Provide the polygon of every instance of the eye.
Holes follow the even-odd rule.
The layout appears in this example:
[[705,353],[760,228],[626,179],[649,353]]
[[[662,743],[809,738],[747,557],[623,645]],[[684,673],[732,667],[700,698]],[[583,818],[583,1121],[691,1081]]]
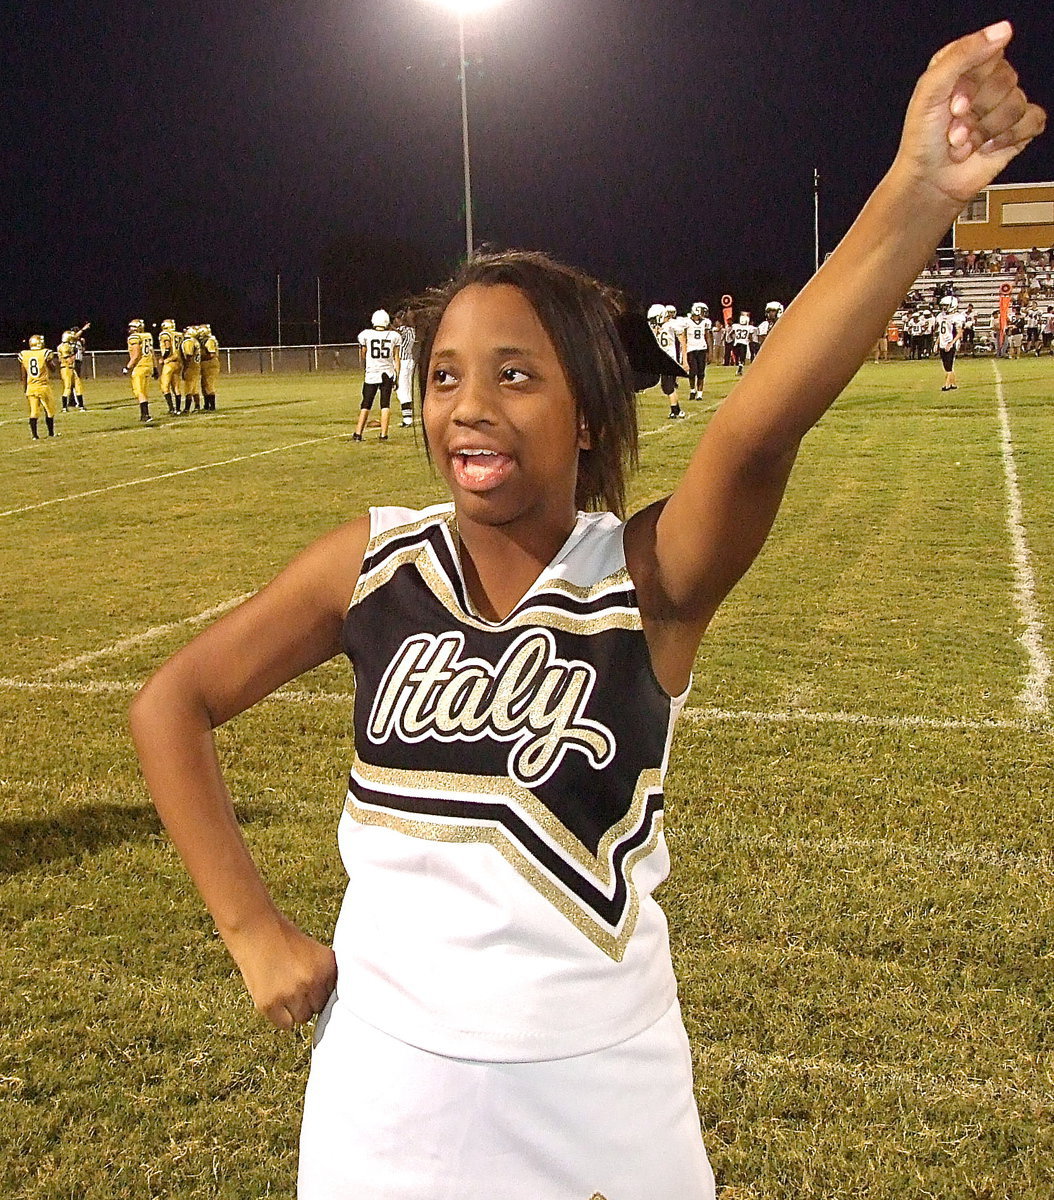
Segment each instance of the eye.
[[438,387],[444,387],[451,386],[456,380],[452,373],[447,369],[443,367],[437,367],[432,372],[430,381]]
[[500,373],[500,377],[503,382],[516,384],[527,381],[530,377],[526,372],[518,368],[509,366],[502,369]]

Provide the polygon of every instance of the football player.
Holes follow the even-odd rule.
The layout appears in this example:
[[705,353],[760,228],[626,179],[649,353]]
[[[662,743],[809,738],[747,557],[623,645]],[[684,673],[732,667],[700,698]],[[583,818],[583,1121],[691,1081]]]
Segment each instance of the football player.
[[399,374],[401,337],[397,331],[392,329],[389,314],[381,308],[372,313],[371,328],[363,330],[358,337],[361,364],[364,369],[361,407],[353,440],[361,442],[374,399],[380,392],[380,441],[388,440],[392,389]]
[[203,406],[205,411],[216,411],[216,387],[220,371],[220,362],[218,341],[214,335],[209,324],[204,324],[199,327],[199,335],[201,350],[201,387],[204,401]]
[[55,352],[46,348],[43,336],[36,333],[29,338],[28,349],[21,351],[18,356],[21,380],[29,406],[29,422],[32,438],[39,441],[38,424],[40,410],[44,411],[48,437],[56,436],[54,426],[54,401],[51,386],[51,371],[59,362]]
[[182,368],[181,378],[183,397],[183,415],[188,414],[191,410],[192,401],[194,410],[201,410],[201,345],[198,335],[198,327],[187,325],[180,341],[180,352]]
[[[659,348],[679,366],[682,362],[682,344],[676,320],[676,309],[672,306],[666,306],[655,304],[648,309],[648,319]],[[670,400],[670,419],[678,419],[686,416],[681,409],[677,395],[677,376],[673,374],[661,374],[660,383],[663,392]]]
[[160,374],[160,386],[170,414],[179,414],[181,406],[181,383],[182,363],[179,347],[180,338],[173,318],[162,320],[158,341],[158,348],[161,361]]
[[152,333],[146,330],[143,319],[135,319],[129,322],[127,343],[129,360],[122,372],[130,375],[134,398],[139,403],[141,423],[152,423],[149,407],[148,387],[151,376],[156,374]]
[[736,375],[741,376],[750,357],[750,346],[757,338],[757,328],[751,324],[751,313],[744,311],[740,313],[738,321],[733,324],[729,332],[729,338],[732,349],[732,357],[736,367]]
[[712,324],[708,315],[708,306],[702,302],[696,302],[691,307],[689,315],[684,325],[684,340],[689,378],[690,400],[702,400],[706,366],[713,347]]
[[962,339],[963,323],[963,314],[958,311],[958,299],[952,295],[946,295],[939,301],[939,316],[935,319],[936,343],[945,373],[945,381],[941,391],[956,390],[957,386],[954,369],[956,354]]
[[767,304],[765,310],[765,318],[758,327],[757,334],[758,346],[763,345],[766,338],[771,330],[782,315],[785,307],[779,302],[772,301]]
[[91,324],[87,323],[78,330],[68,330],[64,332],[62,340],[57,349],[57,353],[63,389],[62,396],[62,411],[72,410],[85,411],[82,379],[79,371],[78,344],[82,335]]

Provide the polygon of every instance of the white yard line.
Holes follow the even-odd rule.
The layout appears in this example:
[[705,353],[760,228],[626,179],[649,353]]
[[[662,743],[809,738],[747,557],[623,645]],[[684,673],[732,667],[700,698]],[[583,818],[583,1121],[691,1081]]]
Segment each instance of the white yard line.
[[228,599],[201,612],[177,621],[157,626],[119,640],[99,649],[70,658],[38,673],[38,680],[42,680],[71,671],[91,661],[121,652],[164,635],[183,626],[205,623],[227,611],[250,597],[254,593],[248,592]]
[[1018,699],[1020,706],[1027,712],[1045,716],[1049,710],[1048,685],[1051,673],[1051,662],[1044,645],[1044,624],[1036,596],[1036,583],[1024,526],[1022,505],[1002,376],[997,360],[993,359],[992,364],[996,382],[1002,453],[1007,492],[1007,523],[1011,539],[1015,582],[1014,595],[1018,613],[1024,628],[1018,638],[1028,657],[1029,670]]
[[[1052,731],[1047,722],[1033,719],[973,718],[937,718],[915,715],[888,715],[855,713],[842,711],[782,710],[729,710],[713,708],[686,708],[681,715],[691,725],[730,721],[760,724],[784,723],[843,724],[879,728],[898,728],[961,731],[1004,730],[1049,735]],[[84,694],[131,692],[139,687],[141,681],[101,680],[82,682],[38,677],[31,679],[0,678],[0,689],[32,691],[60,690]],[[351,704],[355,693],[302,690],[282,687],[264,701],[308,704]],[[46,675],[58,669],[49,668]]]
[[801,1057],[728,1048],[719,1044],[702,1048],[701,1057],[715,1067],[723,1061],[732,1070],[749,1073],[759,1078],[785,1077],[789,1074],[804,1074],[847,1079],[869,1087],[884,1087],[892,1084],[903,1085],[930,1096],[949,1096],[986,1102],[1011,1098],[1022,1100],[1029,1106],[1046,1103],[1050,1095],[1044,1082],[1037,1078],[1038,1090],[1034,1091],[1008,1081],[978,1080],[956,1075],[940,1075],[891,1064],[875,1063],[860,1065],[818,1057]]
[[726,721],[742,721],[761,724],[784,723],[842,724],[874,727],[967,730],[1002,729],[1028,731],[1044,730],[1046,726],[1036,721],[995,718],[938,718],[916,715],[878,715],[841,711],[819,711],[803,709],[757,710],[730,710],[706,707],[684,709],[682,717],[692,723],[705,723]]
[[59,497],[9,510],[0,511],[0,517],[5,517],[39,509],[53,505],[80,499],[112,491],[151,483],[169,478],[219,467],[309,445],[317,444],[345,436],[341,434],[334,434],[293,443],[227,459],[115,484],[75,494]]

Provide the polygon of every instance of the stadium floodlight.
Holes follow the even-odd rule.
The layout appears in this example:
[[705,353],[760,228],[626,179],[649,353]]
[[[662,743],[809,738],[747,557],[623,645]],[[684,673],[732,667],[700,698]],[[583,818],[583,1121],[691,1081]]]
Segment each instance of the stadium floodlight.
[[464,193],[466,241],[466,252],[468,260],[473,257],[474,249],[468,112],[466,78],[465,39],[464,29],[466,16],[471,16],[497,4],[501,0],[432,0],[456,13],[458,20],[460,87],[461,99]]

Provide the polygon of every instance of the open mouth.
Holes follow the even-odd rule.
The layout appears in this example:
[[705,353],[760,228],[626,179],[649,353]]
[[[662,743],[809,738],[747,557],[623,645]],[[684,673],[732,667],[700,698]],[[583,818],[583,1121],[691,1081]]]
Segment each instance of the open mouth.
[[477,492],[489,491],[502,483],[512,469],[513,461],[510,456],[494,450],[479,448],[466,448],[454,452],[451,456],[455,481],[464,489]]

